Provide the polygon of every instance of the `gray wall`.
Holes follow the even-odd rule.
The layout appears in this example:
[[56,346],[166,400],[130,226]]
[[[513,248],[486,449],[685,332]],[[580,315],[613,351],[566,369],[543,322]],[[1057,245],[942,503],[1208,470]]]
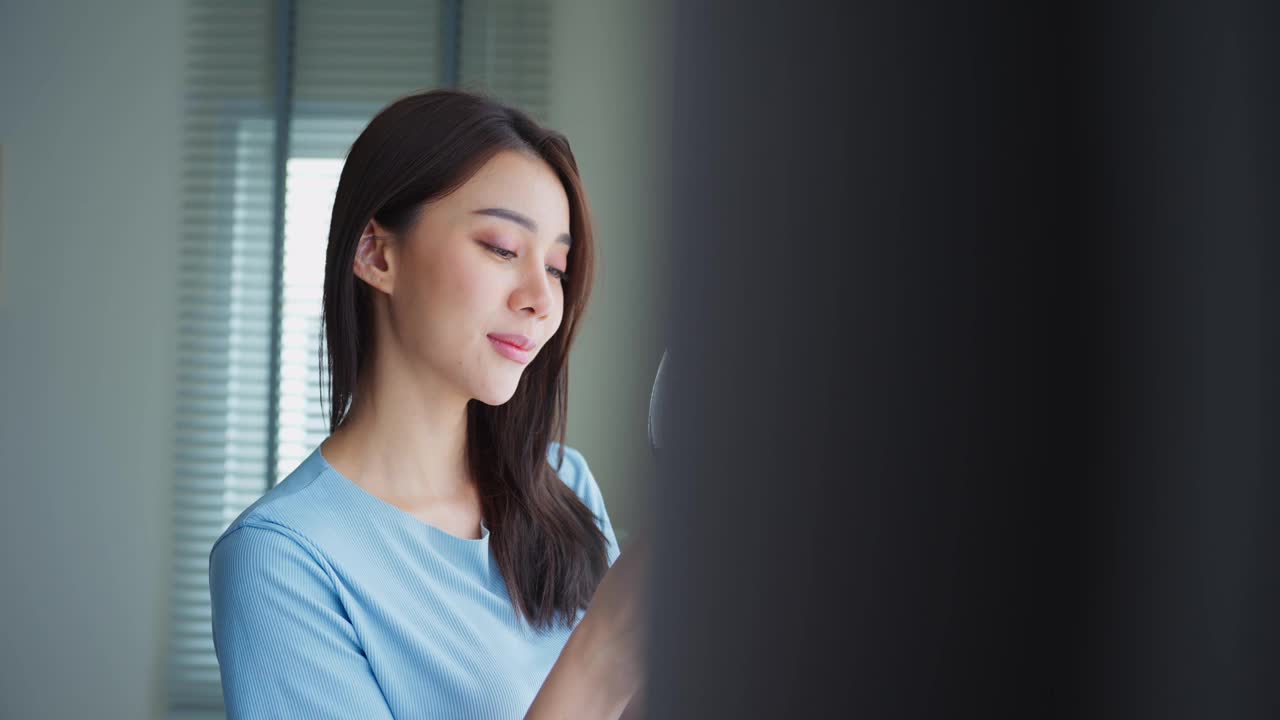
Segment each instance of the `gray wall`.
[[571,361],[568,443],[582,450],[602,488],[614,524],[624,531],[633,527],[648,499],[645,493],[653,464],[647,438],[648,400],[662,350],[658,327],[666,263],[659,179],[666,170],[662,119],[667,110],[660,80],[668,70],[659,36],[664,18],[662,0],[553,0],[550,124],[567,134],[577,158],[596,223],[599,266],[592,302]]
[[0,143],[3,147],[0,271],[0,514],[0,716],[7,718],[143,718],[155,716],[160,706],[170,538],[171,399],[174,379],[175,277],[178,191],[180,5],[164,0],[127,0],[110,3],[62,0],[34,3],[5,2],[0,13]]
[[[176,335],[175,276],[181,122],[182,4],[165,0],[49,0],[35,4],[0,0],[0,360],[0,616],[0,718],[161,718],[171,525],[171,427]],[[648,41],[655,22],[648,4],[553,0],[557,34],[551,119],[573,141],[598,218],[602,269],[573,367],[569,442],[585,452],[606,494],[616,525],[632,526],[648,461],[644,425],[648,390],[658,360],[655,281],[663,270],[656,243],[655,179],[660,168],[653,148],[657,67]]]

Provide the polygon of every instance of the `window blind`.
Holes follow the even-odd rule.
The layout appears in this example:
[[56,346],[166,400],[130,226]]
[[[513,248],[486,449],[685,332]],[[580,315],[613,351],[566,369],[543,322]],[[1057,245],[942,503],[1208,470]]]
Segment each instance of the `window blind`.
[[519,0],[477,0],[463,3],[460,38],[460,87],[486,92],[527,112],[541,122],[548,122],[550,41],[551,18],[546,2],[527,2]]
[[340,169],[352,142],[377,111],[399,96],[442,85],[447,70],[462,87],[486,92],[546,119],[550,27],[546,0],[362,0],[299,0],[283,5],[262,0],[188,0],[182,214],[175,450],[174,551],[169,652],[169,698],[172,715],[222,714],[221,683],[212,641],[207,570],[211,544],[235,516],[293,469],[327,434],[327,415],[321,399],[321,293],[328,224]]

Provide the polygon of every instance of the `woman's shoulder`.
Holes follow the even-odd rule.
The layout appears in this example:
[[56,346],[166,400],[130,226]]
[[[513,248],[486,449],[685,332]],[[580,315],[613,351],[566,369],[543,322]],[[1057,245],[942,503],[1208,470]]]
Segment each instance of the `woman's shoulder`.
[[[561,446],[557,442],[551,441],[548,453],[549,463],[556,471],[561,480],[577,494],[589,508],[598,513],[603,503],[603,497],[597,482],[582,452],[576,448],[568,445]],[[559,450],[563,446],[563,462],[559,458]]]
[[589,472],[584,455],[577,448],[567,445],[562,445],[554,440],[549,443],[547,458],[550,464],[562,480],[572,487],[578,486],[585,471]]
[[316,515],[321,506],[311,496],[317,479],[323,471],[323,466],[317,462],[313,453],[301,462],[296,468],[237,515],[227,526],[214,543],[211,552],[216,551],[225,539],[243,528],[252,527],[262,530],[271,530],[288,536],[297,541],[306,541],[311,517]]
[[573,490],[596,518],[608,543],[608,556],[610,565],[619,556],[620,548],[606,505],[603,493],[582,452],[569,446],[564,446],[563,461],[558,463],[559,445],[553,441],[549,453],[550,464],[556,469],[562,481]]
[[559,463],[559,458],[560,450],[563,449],[564,459],[566,465],[570,466],[570,470],[582,457],[581,452],[569,445],[562,445],[554,440],[549,443],[547,456],[549,461],[553,468],[560,472],[564,469]]

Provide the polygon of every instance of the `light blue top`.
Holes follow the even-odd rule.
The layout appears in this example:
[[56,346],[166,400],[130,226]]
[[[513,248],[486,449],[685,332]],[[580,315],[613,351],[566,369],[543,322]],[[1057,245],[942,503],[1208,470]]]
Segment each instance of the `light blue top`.
[[[474,718],[486,720],[523,717],[568,638],[568,628],[537,632],[516,616],[489,542],[489,529],[482,524],[481,539],[463,539],[426,523],[358,487],[331,467],[317,447],[297,468],[232,522],[211,549],[209,574],[214,638],[228,718]],[[609,542],[610,565],[620,552],[599,488],[580,452],[567,446],[559,476],[594,513]],[[548,456],[554,468],[557,443],[552,441]]]

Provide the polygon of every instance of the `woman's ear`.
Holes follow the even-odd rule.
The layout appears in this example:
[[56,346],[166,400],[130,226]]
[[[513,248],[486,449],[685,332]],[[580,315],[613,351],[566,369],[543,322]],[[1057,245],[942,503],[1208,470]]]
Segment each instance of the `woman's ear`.
[[392,236],[371,220],[365,228],[358,242],[353,262],[353,273],[371,286],[384,292],[390,294],[394,284],[394,249],[391,244]]

